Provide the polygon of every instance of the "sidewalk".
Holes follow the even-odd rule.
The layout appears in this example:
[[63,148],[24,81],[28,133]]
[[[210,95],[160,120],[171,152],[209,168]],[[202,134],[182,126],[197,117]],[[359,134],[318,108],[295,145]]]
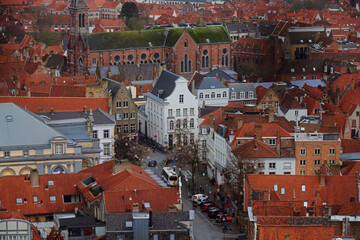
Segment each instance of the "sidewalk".
[[[201,176],[195,176],[195,182],[199,183],[195,187],[195,192],[200,193],[200,185],[203,190],[203,193],[209,196],[209,200],[213,201],[218,206],[226,211],[226,207],[225,198],[223,198],[224,202],[219,198],[216,195],[217,191],[223,195],[225,194],[221,192],[220,187],[218,187],[214,184],[213,186],[210,182],[210,180],[206,175],[205,177]],[[232,223],[227,224],[227,228],[224,233],[235,234],[240,234],[240,224],[236,224],[235,218],[234,217]],[[184,183],[183,188],[183,196],[189,196],[191,192],[191,189],[187,190],[186,183]],[[234,207],[230,201],[229,206],[229,214],[233,213],[231,211],[236,212]],[[209,219],[214,225],[220,227],[218,228],[222,228],[222,224],[220,223],[216,223],[215,219]],[[207,216],[206,212],[203,214]],[[215,199],[214,196],[214,191],[215,193]],[[199,207],[199,211],[201,211]]]

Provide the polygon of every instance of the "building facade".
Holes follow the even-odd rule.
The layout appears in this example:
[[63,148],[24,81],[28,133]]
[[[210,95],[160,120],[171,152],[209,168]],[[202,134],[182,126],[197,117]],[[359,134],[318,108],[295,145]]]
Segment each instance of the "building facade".
[[163,70],[151,93],[147,93],[147,102],[139,119],[140,130],[145,136],[155,141],[162,146],[172,148],[175,143],[187,145],[197,139],[198,131],[198,105],[196,96],[193,95],[188,88],[186,79],[170,72],[165,70]]
[[296,175],[316,175],[322,165],[325,164],[331,165],[340,164],[340,139],[338,133],[319,133],[316,132],[312,133],[294,133],[295,145],[296,169]]

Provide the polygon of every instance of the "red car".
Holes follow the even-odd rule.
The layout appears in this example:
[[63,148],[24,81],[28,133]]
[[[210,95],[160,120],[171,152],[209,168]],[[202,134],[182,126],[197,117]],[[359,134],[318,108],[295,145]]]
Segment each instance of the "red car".
[[200,206],[201,210],[205,212],[209,210],[209,208],[216,207],[217,207],[217,205],[212,203],[206,203]]

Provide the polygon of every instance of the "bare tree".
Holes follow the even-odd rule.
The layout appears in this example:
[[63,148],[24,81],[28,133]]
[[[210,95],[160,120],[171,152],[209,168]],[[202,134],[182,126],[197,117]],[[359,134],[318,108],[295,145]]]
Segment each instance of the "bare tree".
[[118,159],[128,159],[134,164],[140,166],[142,165],[142,161],[144,156],[146,152],[146,148],[145,148],[138,143],[138,139],[136,135],[136,137],[130,137],[129,134],[123,133],[124,134],[119,134],[116,136],[115,143],[115,157]]

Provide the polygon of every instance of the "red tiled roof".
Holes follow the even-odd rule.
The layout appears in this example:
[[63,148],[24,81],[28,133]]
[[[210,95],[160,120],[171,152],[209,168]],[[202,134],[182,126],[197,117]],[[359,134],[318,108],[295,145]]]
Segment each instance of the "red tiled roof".
[[[274,184],[278,184],[278,191],[277,193],[280,200],[289,201],[293,199],[295,194],[296,200],[304,201],[308,201],[309,205],[313,200],[316,205],[322,205],[323,201],[328,205],[339,205],[349,201],[353,197],[357,202],[357,191],[356,176],[323,176],[325,179],[325,185],[321,187],[320,182],[321,176],[317,175],[313,176],[293,175],[246,175],[247,182],[246,180],[247,188],[250,182],[252,190],[274,190]],[[280,194],[281,188],[285,188],[285,195]],[[302,191],[302,185],[306,186],[305,192]],[[317,190],[319,193],[319,197],[317,200],[316,195]]]
[[284,239],[284,236],[290,236],[290,239],[313,239],[332,240],[335,235],[335,226],[308,225],[286,225],[288,226],[280,225],[261,225],[259,228],[258,240],[275,239]]
[[338,213],[338,215],[360,215],[360,203],[356,202],[347,202],[342,205]]
[[342,152],[345,153],[353,153],[360,152],[360,140],[354,139],[342,139],[341,142]]
[[314,109],[316,108],[320,109],[320,105],[319,102],[309,96],[305,96],[303,99],[302,104],[305,108],[305,104],[307,109],[307,114],[310,116],[319,115],[319,113],[317,114],[314,113]]
[[353,113],[349,111],[352,110],[352,112],[355,108],[354,109],[353,105],[360,105],[360,94],[351,89],[348,89],[342,97],[339,103],[339,106],[343,112],[351,114]]
[[[67,174],[59,173],[61,174],[43,175],[39,175],[39,187],[32,187],[30,181],[24,181],[25,176],[9,176],[0,178],[0,183],[2,207],[7,209],[9,211],[18,211],[25,215],[41,214],[73,212],[76,207],[80,208],[82,203],[63,203],[63,195],[79,194],[74,187],[74,183],[80,180],[82,175],[80,174]],[[22,198],[23,203],[21,205],[16,203],[16,198]],[[50,196],[56,196],[56,202],[50,202]],[[38,203],[33,203],[33,196],[38,196]],[[54,181],[54,186],[49,186],[47,182],[51,180]],[[13,189],[21,189],[21,191],[13,191]]]
[[211,116],[213,119],[213,124],[220,123],[222,120],[222,114],[223,112],[221,108],[219,108],[214,111],[202,117],[200,117],[204,119],[204,121],[199,125],[202,126],[209,126],[210,124]]
[[358,175],[360,172],[360,162],[356,161],[343,161],[342,163],[346,166],[341,169],[342,176],[343,175],[358,176]]
[[102,4],[102,8],[111,8],[111,9],[115,8],[120,4],[121,4],[120,2],[112,1],[106,1]]
[[268,90],[268,89],[264,87],[259,85],[259,86],[256,87],[257,101],[257,103],[259,103],[265,95]]
[[178,195],[179,189],[175,187],[176,188],[168,188],[146,189],[136,189],[136,192],[132,189],[128,191],[106,192],[104,193],[104,197],[106,208],[106,213],[113,213],[126,212],[130,206],[132,210],[133,203],[139,203],[139,211],[149,211],[143,208],[142,204],[145,202],[150,202],[150,210],[154,212],[168,212],[168,205],[180,204]]
[[249,158],[278,158],[280,157],[276,150],[261,141],[257,140],[253,140],[253,141],[248,142],[238,147],[233,150],[234,155],[238,157]]
[[[14,212],[0,212],[0,220],[7,219],[16,219],[27,220],[24,215],[19,212],[12,211]],[[40,235],[38,231],[35,227],[35,226],[31,224],[32,232],[32,239],[43,239]]]
[[92,109],[94,110],[100,108],[105,111],[109,113],[109,106],[107,98],[87,98],[73,97],[69,98],[61,97],[50,97],[52,98],[46,97],[4,97],[0,96],[0,103],[11,102],[15,104],[32,112],[36,113],[41,111],[48,112],[52,109],[55,111],[82,111],[85,106],[86,106],[88,110]]
[[[261,127],[262,133],[262,137],[278,137],[276,136],[283,137],[291,137],[291,136],[288,131],[287,131],[277,124],[278,123],[273,122],[271,123],[257,123],[262,126]],[[234,139],[232,143],[230,144],[232,145],[236,142],[236,138],[247,137],[254,137],[255,124],[250,123],[246,123],[240,128],[234,132]]]
[[323,91],[317,88],[309,86],[310,85],[304,84],[303,89],[309,92],[310,92],[311,97],[315,99],[316,100],[320,100],[321,96],[322,98],[323,92]]

